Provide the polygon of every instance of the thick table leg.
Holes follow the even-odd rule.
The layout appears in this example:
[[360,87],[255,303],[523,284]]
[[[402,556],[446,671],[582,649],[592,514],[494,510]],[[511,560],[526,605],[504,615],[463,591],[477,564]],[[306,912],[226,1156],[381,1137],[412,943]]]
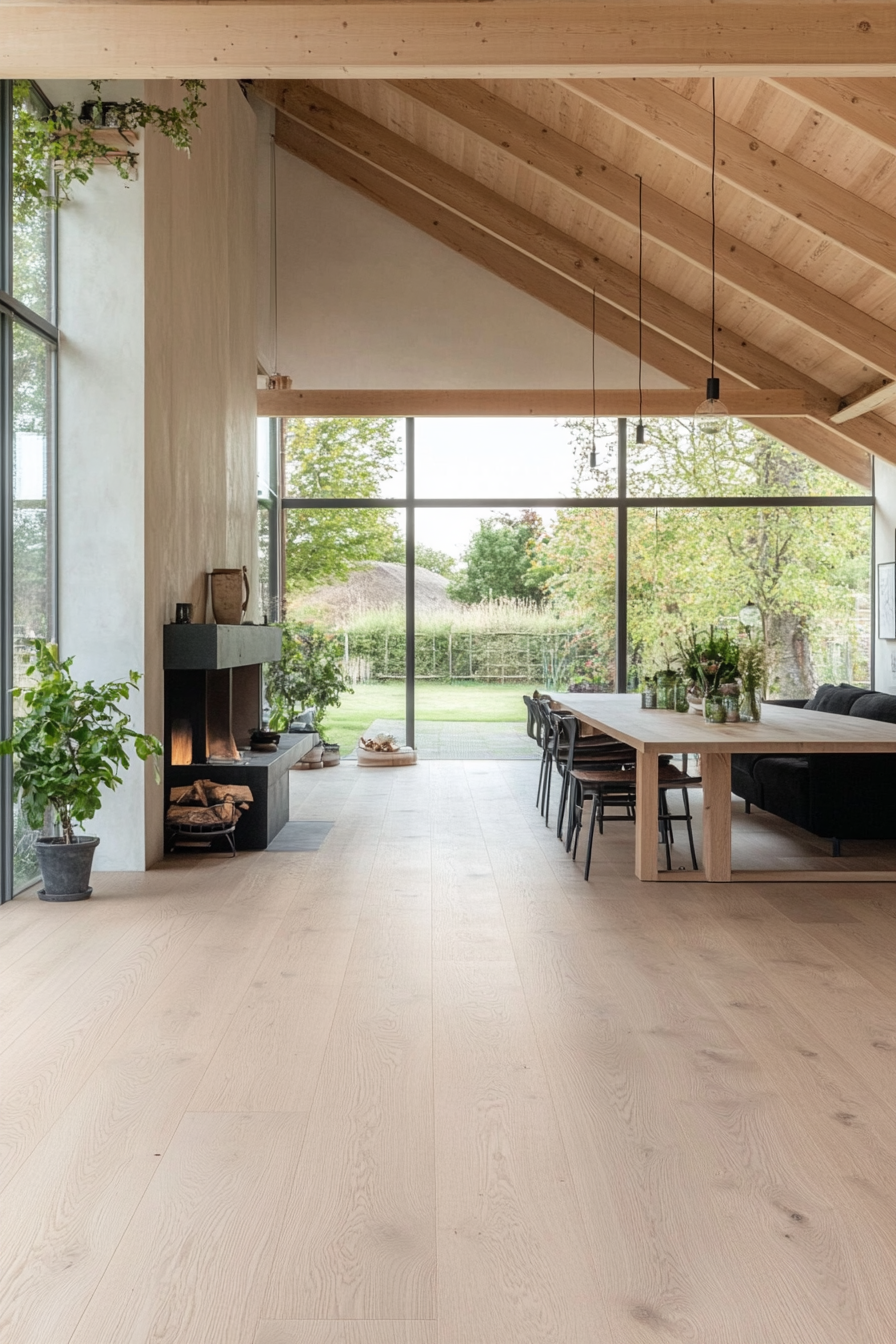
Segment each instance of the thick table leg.
[[703,867],[707,881],[726,882],[731,881],[731,757],[729,753],[701,752],[701,771],[703,782]]
[[639,752],[637,758],[636,803],[636,836],[635,875],[643,881],[657,880],[658,817],[658,755]]

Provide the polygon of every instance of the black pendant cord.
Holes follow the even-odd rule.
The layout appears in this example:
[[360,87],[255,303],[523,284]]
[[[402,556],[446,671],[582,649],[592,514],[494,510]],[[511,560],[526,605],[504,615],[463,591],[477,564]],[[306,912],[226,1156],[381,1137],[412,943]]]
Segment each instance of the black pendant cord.
[[596,466],[596,289],[592,288],[592,319],[591,328],[592,340],[591,361],[592,383],[592,419],[590,465],[593,470]]
[[715,198],[716,166],[716,82],[714,76],[711,81],[712,97],[712,150],[711,173],[711,277],[712,281],[711,304],[711,379],[715,380],[716,284],[716,221]]
[[643,179],[639,174],[638,216],[639,220],[638,281],[638,371],[639,422],[642,427],[643,412],[642,369],[643,357],[643,299],[642,295],[643,287],[642,281],[643,259],[643,212],[642,208],[643,186]]

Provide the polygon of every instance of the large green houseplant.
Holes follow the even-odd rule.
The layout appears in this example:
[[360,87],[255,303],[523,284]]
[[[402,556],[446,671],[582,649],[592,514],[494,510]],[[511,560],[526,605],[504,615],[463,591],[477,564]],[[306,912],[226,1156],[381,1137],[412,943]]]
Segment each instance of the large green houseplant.
[[337,637],[315,630],[313,626],[300,626],[285,624],[283,628],[282,656],[279,662],[266,667],[266,691],[271,708],[270,727],[276,731],[285,731],[296,716],[305,709],[313,711],[313,727],[323,738],[325,711],[338,705],[343,694],[353,693],[344,673],[341,643]]
[[114,791],[122,782],[121,773],[130,766],[129,747],[144,761],[162,756],[162,744],[152,735],[139,733],[131,727],[129,715],[122,706],[139,683],[140,675],[132,670],[127,679],[96,685],[91,680],[79,685],[71,675],[72,658],[61,661],[57,645],[36,638],[32,663],[25,671],[33,684],[12,690],[12,696],[24,703],[24,712],[14,718],[12,736],[0,742],[0,754],[14,757],[13,786],[29,825],[38,832],[43,829],[48,811],[62,832],[59,836],[38,838],[36,848],[44,883],[43,898],[56,901],[82,899],[90,895],[89,876],[98,837],[75,835],[74,829],[93,817],[102,805],[103,790]]

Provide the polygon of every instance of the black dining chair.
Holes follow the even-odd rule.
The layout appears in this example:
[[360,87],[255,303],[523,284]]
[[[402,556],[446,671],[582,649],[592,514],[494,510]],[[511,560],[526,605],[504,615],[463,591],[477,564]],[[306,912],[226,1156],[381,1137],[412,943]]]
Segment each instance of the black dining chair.
[[604,734],[582,735],[580,723],[573,714],[559,717],[558,729],[552,741],[555,767],[562,780],[558,809],[556,831],[558,838],[563,838],[564,816],[568,814],[566,845],[568,851],[573,840],[570,822],[573,793],[569,782],[577,769],[608,769],[619,768],[635,759],[634,749]]
[[[620,771],[576,769],[573,779],[575,800],[571,816],[571,827],[574,831],[572,851],[575,859],[583,820],[584,804],[590,797],[592,805],[585,859],[584,879],[589,880],[595,825],[602,835],[604,823],[616,820],[634,822],[636,818],[636,770],[629,767]],[[664,762],[659,769],[658,839],[665,847],[667,872],[672,868],[671,846],[674,842],[673,821],[685,821],[693,870],[699,870],[694,842],[688,788],[702,785],[700,774],[690,774]],[[683,811],[675,814],[669,808],[668,793],[682,791]],[[606,815],[606,807],[624,808],[624,815]]]

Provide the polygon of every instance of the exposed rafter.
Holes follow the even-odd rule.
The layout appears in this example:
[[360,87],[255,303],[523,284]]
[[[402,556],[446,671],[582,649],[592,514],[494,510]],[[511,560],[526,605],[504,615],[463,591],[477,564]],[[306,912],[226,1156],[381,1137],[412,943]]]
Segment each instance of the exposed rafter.
[[[560,310],[590,323],[590,289],[598,295],[601,335],[635,354],[637,343],[637,276],[616,264],[595,256],[583,245],[312,84],[270,80],[253,85],[256,92],[286,114],[278,119],[277,140],[304,156],[302,148],[296,149],[295,127],[304,124],[361,158],[373,163],[395,179],[513,247],[523,255],[587,288],[583,297],[563,296]],[[706,317],[652,285],[645,288],[644,359],[684,385],[697,385],[705,375],[708,341]],[[798,388],[808,395],[808,412],[827,428],[842,399],[834,392],[725,329],[717,329],[717,363],[733,377],[735,386]],[[835,431],[859,446],[896,461],[896,427],[876,418]],[[427,230],[425,206],[418,204],[416,224]],[[503,253],[503,269],[519,270],[521,259],[512,260]],[[453,226],[450,217],[441,224],[442,234]],[[551,282],[542,276],[537,281],[543,291]],[[494,268],[500,263],[494,258],[481,263]],[[583,317],[582,297],[588,309],[587,318]],[[723,397],[731,385],[723,380]],[[545,300],[557,307],[557,296]]]
[[833,117],[891,153],[896,153],[896,84],[893,79],[802,79],[774,78],[766,81],[797,98],[812,108]]
[[649,0],[611,4],[578,0],[507,0],[486,6],[459,2],[319,4],[59,3],[3,5],[0,29],[0,77],[16,77],[24,71],[36,78],[232,77],[381,78],[397,75],[416,77],[671,77],[712,73],[796,76],[887,76],[896,69],[896,5],[879,0],[864,4],[782,0],[778,3],[653,3]]
[[[407,81],[393,85],[410,97],[457,124],[622,223],[638,228],[638,182],[635,176],[606,161],[476,84],[465,81]],[[718,231],[717,272],[720,279],[886,376],[896,377],[896,332],[732,235]],[[643,220],[645,236],[702,269],[710,270],[710,223],[644,183]]]
[[884,380],[871,385],[865,385],[842,400],[840,409],[831,417],[831,423],[839,425],[889,404],[896,400],[896,381]]
[[[280,145],[498,276],[589,329],[592,319],[591,292],[557,273],[375,166],[370,160],[343,147],[280,114],[277,121],[277,140]],[[866,487],[870,480],[870,462],[862,441],[806,420],[756,419],[756,423],[777,437]],[[645,360],[675,377],[671,367],[681,367],[680,380],[691,384],[705,374],[705,362],[655,332],[645,333]],[[599,303],[599,330],[608,340],[634,353],[637,348],[637,325],[607,303]],[[866,422],[860,422],[881,455],[896,461],[896,431],[890,425],[873,426],[869,435]]]
[[[860,258],[896,276],[896,229],[891,215],[729,122],[716,119],[717,177],[825,236]],[[587,80],[562,82],[567,89],[708,171],[711,163],[712,113],[658,81]]]

